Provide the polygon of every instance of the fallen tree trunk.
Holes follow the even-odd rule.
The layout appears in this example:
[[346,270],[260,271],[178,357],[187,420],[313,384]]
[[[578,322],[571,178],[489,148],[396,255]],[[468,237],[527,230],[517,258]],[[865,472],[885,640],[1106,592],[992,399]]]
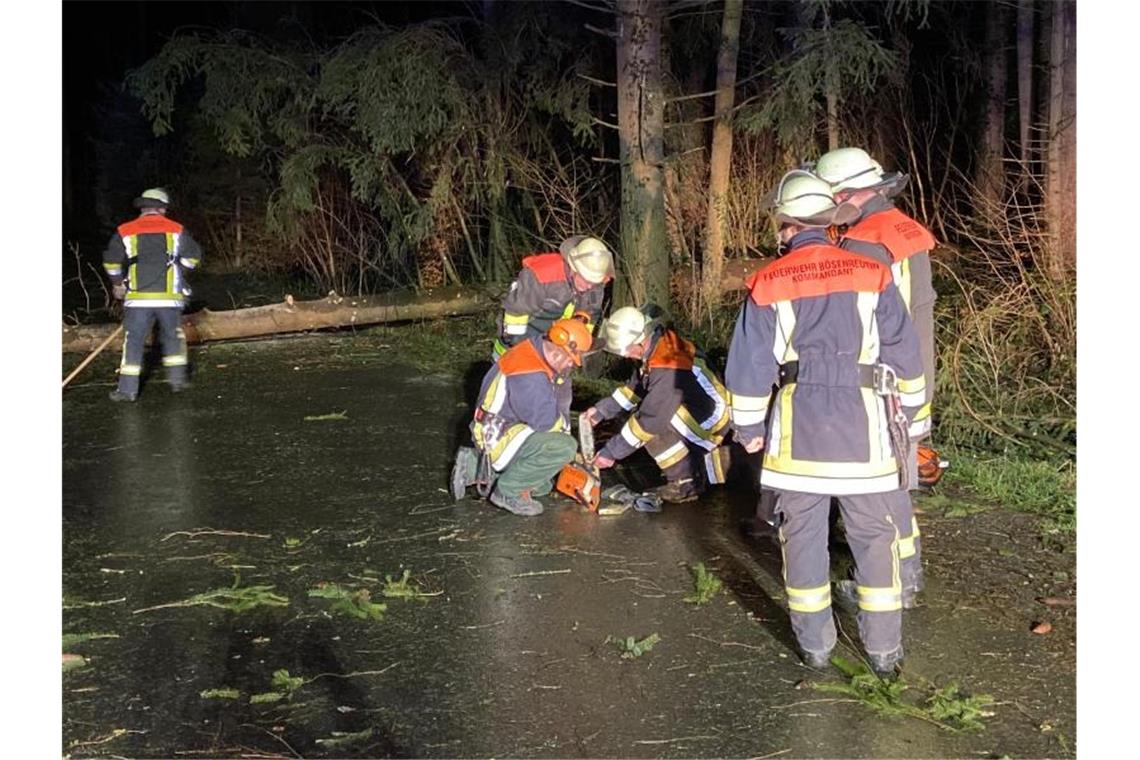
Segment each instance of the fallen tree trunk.
[[[475,314],[497,306],[498,301],[484,292],[465,287],[440,288],[430,293],[401,293],[382,296],[348,297],[334,295],[315,301],[294,301],[290,295],[281,303],[243,309],[215,312],[207,309],[184,316],[182,324],[189,344],[219,340],[245,338],[337,328]],[[115,324],[63,327],[62,352],[88,352],[101,344],[118,328]],[[745,279],[769,260],[765,259],[733,259],[725,263],[721,279],[722,291],[743,290]],[[115,349],[121,348],[122,340],[120,336],[108,345]]]
[[[296,301],[290,296],[282,303],[236,310],[215,312],[207,309],[184,316],[182,324],[188,343],[302,332],[321,329],[349,327],[480,313],[497,302],[483,292],[469,288],[457,287],[437,290],[426,294],[404,293],[382,296],[360,297],[344,297],[333,294],[319,301]],[[72,327],[63,325],[63,352],[90,352],[116,330],[117,324]],[[112,343],[116,348],[122,345],[119,337]]]

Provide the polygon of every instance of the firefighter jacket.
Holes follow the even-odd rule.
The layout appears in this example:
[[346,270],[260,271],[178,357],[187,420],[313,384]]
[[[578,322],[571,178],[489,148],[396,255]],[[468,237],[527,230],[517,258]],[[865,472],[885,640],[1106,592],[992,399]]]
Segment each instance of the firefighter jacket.
[[497,355],[528,337],[545,334],[554,320],[571,317],[580,310],[589,316],[587,327],[592,331],[601,317],[605,285],[597,284],[582,292],[575,290],[573,274],[560,253],[545,253],[525,257],[522,262],[522,269],[503,301],[503,313],[500,318],[498,340],[494,348]]
[[912,438],[920,438],[931,430],[931,403],[935,386],[933,306],[936,296],[933,286],[930,253],[936,243],[932,234],[922,225],[895,207],[889,199],[878,195],[863,206],[861,219],[848,228],[838,244],[846,250],[868,256],[891,267],[892,276],[918,332],[921,347],[927,358],[924,369],[926,385],[925,402],[917,414],[909,432]]
[[489,455],[493,468],[499,472],[506,467],[529,436],[536,432],[569,432],[572,385],[568,377],[556,375],[542,355],[541,338],[536,336],[514,346],[501,356],[498,362],[493,364],[483,380],[471,429],[474,445]]
[[768,488],[819,494],[846,495],[884,492],[899,489],[898,463],[892,449],[886,404],[871,386],[872,365],[884,363],[896,372],[899,399],[909,422],[923,402],[924,382],[918,339],[887,266],[829,244],[823,230],[807,230],[791,239],[788,253],[749,278],[749,294],[738,317],[728,355],[726,383],[730,393],[731,417],[737,440],[765,437],[762,482]]
[[[716,449],[728,431],[728,393],[693,344],[669,329],[659,329],[650,341],[641,364],[626,385],[620,387],[609,397],[598,402],[595,407],[604,419],[615,417],[623,411],[632,412],[619,434],[608,441],[598,454],[617,460],[625,458],[655,437],[672,429],[686,440],[706,450]],[[677,460],[687,455],[686,446],[678,442]]]
[[128,288],[124,305],[128,307],[182,307],[189,290],[184,271],[196,268],[202,259],[201,249],[180,223],[158,213],[147,213],[119,226],[111,237],[103,256],[103,267],[114,286],[124,282]]

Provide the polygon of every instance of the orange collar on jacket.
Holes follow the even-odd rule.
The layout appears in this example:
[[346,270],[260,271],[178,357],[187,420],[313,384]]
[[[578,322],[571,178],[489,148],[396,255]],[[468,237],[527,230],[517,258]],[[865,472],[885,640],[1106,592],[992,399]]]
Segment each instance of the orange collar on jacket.
[[563,257],[559,252],[530,255],[522,259],[522,266],[531,270],[539,282],[545,284],[570,281],[570,273]]
[[154,234],[181,233],[183,229],[181,224],[161,214],[144,214],[135,219],[120,225],[117,229],[120,236],[124,237],[141,234]]
[[747,282],[752,300],[759,306],[766,306],[777,302],[845,292],[880,292],[892,281],[890,269],[877,261],[828,244],[809,244],[797,248],[753,274]]
[[935,247],[936,242],[932,234],[921,224],[893,206],[863,217],[843,234],[843,238],[881,245],[888,250],[894,262],[899,262],[916,254],[929,251]]
[[683,370],[692,369],[696,350],[694,344],[682,338],[673,330],[667,329],[658,339],[652,349],[646,364],[647,369],[664,368]]
[[556,374],[546,361],[534,340],[525,340],[507,350],[498,361],[500,372],[504,375],[526,374],[536,372],[544,372],[550,380],[554,380]]

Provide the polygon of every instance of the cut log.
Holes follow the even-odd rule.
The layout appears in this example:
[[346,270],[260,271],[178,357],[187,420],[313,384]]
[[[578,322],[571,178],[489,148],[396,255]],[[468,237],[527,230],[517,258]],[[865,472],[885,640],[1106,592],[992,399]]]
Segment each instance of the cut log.
[[[344,297],[334,294],[316,301],[295,301],[289,295],[283,303],[236,310],[215,312],[208,309],[185,315],[182,323],[188,343],[252,337],[443,317],[480,313],[498,303],[490,295],[470,288],[456,287],[436,290],[429,293],[402,293],[380,296],[358,297]],[[116,330],[117,324],[72,327],[63,325],[63,352],[90,352]],[[113,341],[115,347],[121,346],[122,338]]]

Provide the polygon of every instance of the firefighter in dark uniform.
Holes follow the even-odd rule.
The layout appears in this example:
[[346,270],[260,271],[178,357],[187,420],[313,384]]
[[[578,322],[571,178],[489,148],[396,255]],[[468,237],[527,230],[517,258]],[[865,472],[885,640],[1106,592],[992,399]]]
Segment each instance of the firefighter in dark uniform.
[[492,359],[496,360],[510,347],[530,337],[544,335],[555,320],[581,315],[592,335],[601,318],[606,285],[614,276],[614,256],[600,239],[587,236],[574,236],[563,241],[558,252],[538,254],[524,257],[520,272],[503,301],[503,312],[500,317],[498,337],[494,345]]
[[490,369],[483,380],[471,430],[474,447],[460,447],[452,472],[452,493],[457,501],[463,497],[467,488],[478,481],[480,455],[486,459],[485,474],[495,480],[488,499],[494,504],[517,515],[529,516],[540,514],[544,506],[533,497],[547,495],[552,489],[554,476],[573,459],[577,449],[577,440],[569,434],[572,387],[569,375],[592,345],[592,337],[582,319],[556,319],[544,336],[533,336],[510,348]]
[[[931,429],[931,403],[935,388],[935,349],[933,311],[936,295],[933,285],[930,252],[936,241],[927,228],[894,206],[892,199],[906,185],[907,175],[897,172],[884,173],[882,166],[860,148],[846,147],[824,154],[815,164],[814,173],[830,185],[837,202],[853,205],[860,210],[860,218],[845,229],[838,245],[842,248],[880,261],[891,268],[893,280],[903,299],[919,337],[925,383],[924,401],[908,431],[912,440],[908,479],[909,488],[916,488],[919,482],[918,463],[919,442],[929,437]],[[902,539],[900,543],[904,608],[914,607],[916,594],[923,589],[920,531],[912,510],[896,517]],[[850,596],[854,585],[848,582],[842,591]]]
[[164,364],[172,391],[179,392],[188,386],[188,360],[185,336],[181,326],[182,309],[189,291],[185,273],[201,264],[202,253],[199,246],[182,225],[168,217],[169,195],[161,187],[145,190],[133,203],[141,212],[136,219],[120,225],[110,239],[103,256],[103,266],[111,282],[114,297],[124,301],[124,341],[117,388],[110,395],[111,400],[133,402],[137,397],[146,341],[154,322],[158,324]]
[[790,618],[805,664],[819,668],[827,666],[837,636],[832,613],[827,520],[831,497],[838,497],[848,541],[856,561],[859,631],[873,670],[883,677],[892,675],[903,658],[901,627],[902,594],[898,555],[900,528],[895,522],[898,501],[910,498],[899,486],[899,459],[905,457],[906,427],[925,400],[919,341],[887,266],[831,245],[825,227],[852,220],[857,212],[849,206],[836,207],[828,184],[805,171],[785,174],[775,195],[783,256],[749,278],[749,292],[738,318],[729,351],[726,375],[734,434],[749,453],[764,449],[762,483],[775,492]]
[[603,326],[605,351],[640,361],[640,365],[626,384],[588,409],[586,415],[592,425],[628,412],[629,416],[620,433],[609,439],[592,462],[601,470],[645,447],[655,460],[667,482],[655,492],[665,501],[685,502],[697,499],[709,484],[724,483],[728,448],[720,446],[729,429],[727,391],[693,344],[651,317],[652,307],[640,309],[630,306],[616,310]]

